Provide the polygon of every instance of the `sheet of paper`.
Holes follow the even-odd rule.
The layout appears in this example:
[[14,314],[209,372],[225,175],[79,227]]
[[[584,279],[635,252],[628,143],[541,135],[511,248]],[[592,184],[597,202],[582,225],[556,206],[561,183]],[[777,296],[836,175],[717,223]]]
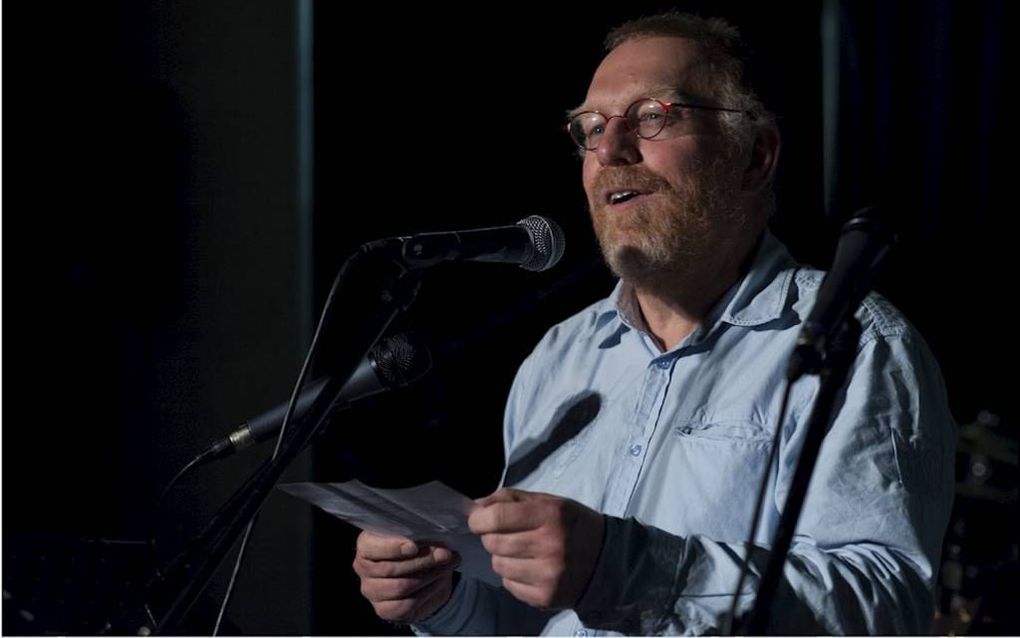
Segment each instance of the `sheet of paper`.
[[466,575],[500,587],[502,579],[492,570],[490,554],[482,546],[480,538],[468,530],[467,517],[474,505],[471,499],[437,480],[411,488],[385,489],[370,487],[356,480],[342,483],[291,483],[278,485],[282,491],[307,501],[329,513],[362,529],[378,533],[399,535],[422,541],[435,541],[459,553],[462,560],[457,569]]

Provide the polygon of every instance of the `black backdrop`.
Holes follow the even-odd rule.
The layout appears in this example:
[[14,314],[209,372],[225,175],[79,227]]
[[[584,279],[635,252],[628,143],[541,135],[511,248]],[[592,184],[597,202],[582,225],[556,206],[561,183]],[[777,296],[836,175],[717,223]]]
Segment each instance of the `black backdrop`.
[[[579,183],[579,164],[560,128],[563,112],[581,101],[605,31],[626,18],[664,8],[660,2],[616,6],[574,5],[357,7],[335,2],[314,2],[314,206],[311,219],[299,219],[298,12],[295,3],[127,2],[7,9],[4,43],[5,366],[3,451],[4,575],[4,633],[88,630],[70,621],[86,599],[100,607],[119,597],[118,583],[83,598],[79,571],[55,569],[58,586],[37,578],[40,556],[52,562],[84,555],[81,537],[144,539],[157,530],[167,546],[200,523],[237,484],[260,453],[186,480],[161,511],[153,503],[161,487],[198,448],[242,419],[285,399],[332,276],[351,249],[376,237],[508,223],[537,212],[555,218],[568,232],[568,252],[559,267],[539,275],[494,265],[441,266],[426,276],[416,305],[392,330],[418,329],[434,346],[437,367],[420,384],[346,412],[292,476],[336,481],[353,475],[376,485],[399,486],[439,478],[472,496],[485,495],[500,479],[502,405],[516,366],[548,326],[602,296],[613,284],[598,261]],[[882,201],[894,215],[904,237],[878,287],[920,327],[941,362],[958,422],[972,423],[981,409],[1000,415],[1006,437],[1017,437],[1006,385],[1010,359],[992,312],[1007,298],[1007,221],[1002,3],[939,2],[802,4],[780,8],[762,3],[683,3],[681,8],[726,16],[740,26],[762,58],[760,91],[779,116],[784,135],[775,230],[799,258],[822,267],[829,263],[839,221],[858,206]],[[248,633],[365,634],[402,632],[373,618],[349,569],[355,531],[274,494],[228,617],[232,630]],[[1004,545],[1002,527],[977,529],[971,520],[964,544]],[[206,633],[212,600],[224,589],[220,578],[196,612],[194,633]],[[1015,490],[1015,463],[994,478]],[[836,40],[823,40],[820,25],[836,25]],[[1006,509],[985,510],[981,523]]]

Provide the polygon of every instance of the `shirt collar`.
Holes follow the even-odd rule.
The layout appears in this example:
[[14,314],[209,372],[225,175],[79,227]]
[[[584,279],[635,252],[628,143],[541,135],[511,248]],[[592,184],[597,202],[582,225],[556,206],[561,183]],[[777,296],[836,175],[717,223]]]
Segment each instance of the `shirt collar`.
[[725,305],[719,320],[735,325],[744,326],[760,325],[779,318],[786,307],[791,288],[790,284],[795,272],[796,263],[784,245],[768,231],[765,230],[752,266],[736,287],[736,291]]
[[[720,321],[739,326],[754,326],[764,324],[779,318],[787,304],[796,263],[784,245],[770,232],[765,230],[751,267],[738,283],[729,289],[709,315],[702,332],[706,334]],[[601,306],[594,326],[599,330],[617,317],[627,328],[647,331],[631,286],[620,279],[611,293]]]

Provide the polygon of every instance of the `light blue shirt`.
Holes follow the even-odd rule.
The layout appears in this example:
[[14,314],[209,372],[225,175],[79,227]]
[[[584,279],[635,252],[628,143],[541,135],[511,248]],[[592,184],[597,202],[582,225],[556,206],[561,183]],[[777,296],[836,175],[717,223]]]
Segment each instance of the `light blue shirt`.
[[[462,578],[448,603],[415,630],[422,633],[600,635],[616,632],[648,634],[699,634],[722,629],[747,550],[745,542],[783,396],[785,368],[804,318],[813,303],[824,273],[798,266],[772,234],[765,233],[751,270],[717,305],[707,320],[672,350],[662,353],[647,331],[629,286],[619,283],[612,295],[552,328],[520,368],[510,394],[505,416],[506,485],[568,497],[606,514],[604,546],[587,589],[574,610],[540,611],[516,600],[505,590]],[[952,498],[955,431],[938,367],[922,338],[888,302],[872,293],[856,314],[864,329],[848,387],[838,400],[839,412],[823,444],[772,613],[772,631],[780,633],[925,633],[933,616],[932,588]],[[777,463],[771,472],[764,518],[750,553],[751,573],[739,601],[742,613],[749,610],[785,500],[819,383],[811,375],[794,384]]]

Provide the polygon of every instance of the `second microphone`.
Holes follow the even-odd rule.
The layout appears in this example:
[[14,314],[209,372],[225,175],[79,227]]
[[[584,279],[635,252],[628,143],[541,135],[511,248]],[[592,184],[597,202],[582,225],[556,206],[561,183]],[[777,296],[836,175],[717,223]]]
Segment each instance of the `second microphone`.
[[[363,398],[408,385],[425,375],[431,367],[432,361],[430,350],[422,339],[414,333],[403,333],[385,339],[370,350],[334,400],[334,407],[339,407]],[[256,443],[264,441],[279,432],[289,402],[285,402],[251,419],[227,436],[210,445],[201,455],[205,461],[224,458]],[[324,378],[311,382],[299,396],[293,415],[294,420],[301,418],[320,395],[328,380]]]

